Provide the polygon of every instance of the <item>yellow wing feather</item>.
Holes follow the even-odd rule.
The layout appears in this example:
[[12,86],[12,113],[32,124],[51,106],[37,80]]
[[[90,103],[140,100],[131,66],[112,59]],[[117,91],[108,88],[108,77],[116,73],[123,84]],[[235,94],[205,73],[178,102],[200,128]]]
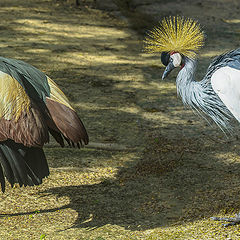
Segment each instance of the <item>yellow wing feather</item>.
[[[17,121],[21,115],[23,111],[28,112],[30,107],[30,100],[28,96],[23,88],[16,79],[15,79],[9,75],[3,72],[0,72],[0,118],[4,117],[4,119],[9,120],[13,120]],[[50,98],[53,100],[65,105],[66,106],[73,110],[73,109],[70,104],[69,101],[65,95],[59,88],[55,82],[48,77],[47,76],[48,83],[50,87]]]
[[23,111],[29,111],[30,104],[30,100],[28,96],[23,88],[18,82],[18,81],[9,75],[3,72],[0,72],[0,118],[3,118],[2,117],[7,120],[12,120],[13,118],[16,122],[18,120],[20,116]]
[[66,106],[73,110],[73,109],[70,104],[69,101],[63,92],[62,92],[54,81],[48,77],[47,76],[48,83],[50,87],[50,99],[51,99],[65,105]]
[[146,43],[145,49],[149,52],[178,52],[190,58],[194,58],[198,50],[203,46],[204,42],[204,34],[200,27],[199,23],[191,19],[177,16],[178,17],[172,16],[174,17],[167,17],[163,19],[159,26],[155,27],[152,31],[150,31],[144,42]]

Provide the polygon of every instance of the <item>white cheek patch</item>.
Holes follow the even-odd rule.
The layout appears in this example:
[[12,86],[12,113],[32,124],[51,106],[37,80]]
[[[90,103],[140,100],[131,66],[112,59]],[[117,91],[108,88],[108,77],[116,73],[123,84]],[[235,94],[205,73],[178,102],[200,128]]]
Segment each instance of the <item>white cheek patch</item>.
[[172,60],[173,58],[173,63],[174,67],[176,67],[180,66],[182,59],[181,55],[178,53],[173,53],[175,54],[171,55]]

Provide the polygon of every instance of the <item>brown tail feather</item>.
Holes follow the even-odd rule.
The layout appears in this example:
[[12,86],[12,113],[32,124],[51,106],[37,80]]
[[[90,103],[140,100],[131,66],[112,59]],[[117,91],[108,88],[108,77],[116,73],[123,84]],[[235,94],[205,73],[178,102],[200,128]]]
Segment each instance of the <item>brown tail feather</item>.
[[84,126],[82,122],[75,111],[71,109],[63,104],[55,101],[49,98],[46,98],[46,104],[53,121],[59,130],[64,136],[65,137],[70,140],[70,142],[76,143],[80,143],[80,145],[82,141],[86,144],[88,144],[89,140],[88,135]]

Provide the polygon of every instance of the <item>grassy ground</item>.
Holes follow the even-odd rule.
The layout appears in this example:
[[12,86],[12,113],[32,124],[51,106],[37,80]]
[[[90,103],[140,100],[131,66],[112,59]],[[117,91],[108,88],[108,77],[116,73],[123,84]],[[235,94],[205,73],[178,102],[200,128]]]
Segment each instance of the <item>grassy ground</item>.
[[[51,175],[41,186],[9,189],[0,196],[0,239],[84,239],[88,240],[143,239],[240,239],[239,226],[230,227],[225,230],[220,223],[209,220],[210,216],[231,216],[240,209],[240,172],[239,147],[237,133],[228,139],[215,127],[211,127],[188,110],[183,108],[181,101],[177,99],[174,79],[176,72],[168,81],[160,82],[162,67],[158,56],[145,55],[142,51],[142,37],[131,30],[128,24],[94,8],[93,0],[82,1],[78,9],[64,5],[62,1],[35,0],[2,0],[0,4],[1,24],[0,44],[2,56],[21,59],[32,64],[45,72],[55,80],[68,96],[85,124],[92,142],[121,144],[130,148],[125,151],[112,151],[86,148],[82,150],[66,148],[61,149],[53,141],[44,148],[51,170]],[[208,46],[201,53],[197,76],[200,79],[209,63],[209,58],[236,45],[239,39],[239,32],[228,33],[227,38],[220,35],[220,25],[217,33],[209,31]]]

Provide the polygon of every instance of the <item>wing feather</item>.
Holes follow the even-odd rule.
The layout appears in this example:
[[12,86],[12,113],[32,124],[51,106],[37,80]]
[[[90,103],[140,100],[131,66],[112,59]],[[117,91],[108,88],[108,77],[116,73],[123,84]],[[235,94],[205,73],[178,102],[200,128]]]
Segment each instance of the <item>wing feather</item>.
[[7,140],[0,143],[0,181],[3,193],[5,190],[5,180],[1,173],[7,178],[13,188],[14,183],[19,183],[20,186],[29,186],[38,185],[42,183],[42,178],[49,176],[49,170],[48,166],[43,150],[40,148],[30,147],[26,147],[22,144],[18,144],[11,140]]
[[22,143],[26,146],[41,146],[49,140],[48,129],[47,125],[45,122],[44,117],[38,106],[34,102],[30,100],[24,89],[19,83],[18,81],[6,73],[0,72],[0,141],[11,139],[18,143]]
[[47,78],[50,88],[50,97],[46,97],[46,105],[49,111],[53,121],[59,131],[64,137],[67,141],[70,146],[75,147],[74,142],[78,146],[82,145],[82,140],[87,145],[89,140],[87,132],[82,122],[75,111],[71,106],[69,101],[65,95],[59,88],[55,82],[48,77]]
[[227,66],[220,68],[214,72],[211,78],[211,82],[213,89],[222,101],[237,120],[240,122],[240,70]]
[[46,104],[49,111],[51,115],[53,121],[58,129],[63,135],[69,144],[70,145],[74,147],[74,143],[78,143],[82,144],[82,140],[85,144],[88,144],[88,136],[85,128],[82,122],[75,111],[72,109],[60,103],[50,99],[51,98],[46,98]]

